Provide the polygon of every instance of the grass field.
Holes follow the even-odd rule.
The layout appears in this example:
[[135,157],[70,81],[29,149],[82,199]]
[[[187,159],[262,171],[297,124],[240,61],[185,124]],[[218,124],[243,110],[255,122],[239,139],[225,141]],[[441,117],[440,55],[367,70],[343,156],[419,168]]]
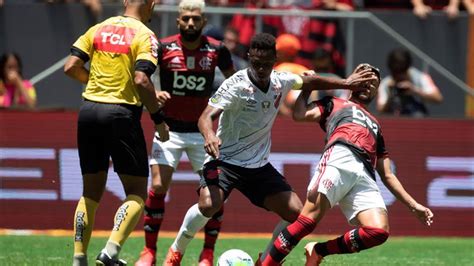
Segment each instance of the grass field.
[[[331,256],[325,258],[324,265],[447,265],[451,266],[466,265],[474,265],[474,238],[439,238],[391,237],[384,245],[358,254]],[[72,243],[72,237],[59,237],[38,235],[30,236],[8,235],[0,235],[0,266],[15,265],[71,265]],[[228,249],[237,248],[244,250],[254,258],[265,247],[268,240],[264,238],[234,238],[224,237],[217,242],[216,249],[216,254],[220,254]],[[121,254],[121,258],[125,259],[129,265],[133,265],[143,245],[143,237],[131,237],[126,244]],[[288,257],[284,265],[304,265],[303,247],[308,241],[325,240],[327,236],[316,236],[301,241]],[[195,265],[202,245],[202,239],[195,239],[191,243],[183,260],[182,266]],[[89,257],[90,265],[94,265],[94,260],[96,255],[104,245],[107,239],[103,237],[93,237],[89,249]],[[157,265],[161,265],[165,252],[171,243],[173,239],[162,237],[159,244],[159,256]]]

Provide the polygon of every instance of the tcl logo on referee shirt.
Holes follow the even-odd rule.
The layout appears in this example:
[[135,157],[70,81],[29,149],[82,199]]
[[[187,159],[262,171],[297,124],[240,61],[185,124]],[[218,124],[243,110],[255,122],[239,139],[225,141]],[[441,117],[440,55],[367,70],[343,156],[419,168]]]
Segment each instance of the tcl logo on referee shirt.
[[136,33],[134,29],[130,28],[113,26],[114,25],[107,25],[97,30],[94,40],[94,46],[96,50],[115,53],[121,53],[125,54],[129,52],[129,48],[134,37]]

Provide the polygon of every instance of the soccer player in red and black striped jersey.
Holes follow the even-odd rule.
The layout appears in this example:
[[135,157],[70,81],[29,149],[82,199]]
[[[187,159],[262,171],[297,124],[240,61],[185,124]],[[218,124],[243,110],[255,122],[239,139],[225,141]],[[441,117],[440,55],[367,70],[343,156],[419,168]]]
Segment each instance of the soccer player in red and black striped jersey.
[[356,68],[356,72],[369,69],[378,77],[367,86],[366,90],[353,91],[349,100],[328,96],[318,101],[307,104],[309,92],[304,90],[296,101],[293,117],[298,121],[317,121],[326,133],[326,146],[317,169],[308,187],[306,202],[298,219],[281,232],[267,256],[258,260],[258,265],[280,265],[283,259],[301,239],[312,232],[328,210],[338,204],[350,224],[357,227],[336,238],[322,243],[310,242],[305,246],[306,256],[306,266],[320,264],[324,256],[335,254],[353,253],[379,245],[385,242],[389,235],[389,229],[387,211],[379,189],[375,181],[375,169],[377,170],[383,182],[396,197],[423,223],[429,226],[432,222],[433,214],[430,209],[420,204],[408,194],[390,168],[390,161],[385,146],[379,123],[368,111],[365,107],[375,98],[380,80],[379,73],[377,69],[367,64],[361,64]]
[[[206,23],[204,12],[205,4],[203,0],[182,0],[179,5],[179,15],[177,19],[177,25],[180,33],[160,40],[158,55],[160,86],[161,90],[170,94],[171,98],[163,109],[166,123],[170,126],[170,140],[164,143],[156,136],[153,141],[150,163],[152,175],[152,185],[148,193],[148,197],[145,203],[144,223],[145,239],[145,246],[135,266],[151,265],[155,263],[158,234],[162,223],[165,209],[164,200],[172,179],[172,175],[178,166],[182,153],[186,152],[194,171],[200,175],[205,157],[204,140],[198,129],[197,122],[200,115],[207,105],[209,97],[213,91],[214,72],[218,66],[226,78],[230,76],[235,72],[229,50],[219,41],[207,36],[202,35],[202,30]],[[199,266],[213,265],[213,256],[215,243],[222,223],[223,208],[206,224],[204,247],[199,259]]]

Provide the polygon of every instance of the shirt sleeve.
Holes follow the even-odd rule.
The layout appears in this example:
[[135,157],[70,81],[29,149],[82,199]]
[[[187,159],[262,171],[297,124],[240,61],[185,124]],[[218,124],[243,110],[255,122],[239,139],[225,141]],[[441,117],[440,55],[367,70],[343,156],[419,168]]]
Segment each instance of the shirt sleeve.
[[36,100],[36,91],[34,87],[30,81],[28,80],[24,80],[23,83],[26,89],[28,94],[31,98]]
[[283,71],[281,72],[277,72],[280,78],[284,83],[284,87],[288,89],[288,91],[291,90],[298,90],[302,88],[303,84],[303,80],[301,76],[289,72]]
[[136,53],[137,55],[135,61],[148,61],[152,63],[156,67],[158,60],[158,52],[159,42],[154,33],[150,31],[144,31],[138,36],[135,41],[137,45],[137,49]]
[[222,84],[217,90],[210,98],[208,102],[208,105],[212,106],[212,107],[224,110],[229,109],[231,109],[233,105],[237,102],[237,91],[236,86],[233,82],[233,78],[232,78],[225,80]]
[[[89,60],[92,56],[94,48],[93,44],[94,38],[96,31],[100,24],[97,24],[89,29],[86,33],[79,37],[73,45],[72,49],[77,49],[83,52],[84,55],[86,55]],[[83,56],[80,58],[84,60]],[[82,55],[80,52],[78,53]]]
[[316,106],[319,108],[321,115],[319,123],[321,127],[325,132],[326,130],[325,125],[327,121],[327,119],[331,113],[333,109],[334,105],[332,99],[333,101],[333,97],[331,96],[327,96],[315,102]]
[[420,86],[422,91],[426,93],[432,93],[440,90],[438,88],[435,84],[433,80],[429,74],[424,73],[423,72],[420,78],[421,86]]
[[388,156],[388,152],[386,149],[383,136],[380,130],[377,136],[377,158],[383,158]]

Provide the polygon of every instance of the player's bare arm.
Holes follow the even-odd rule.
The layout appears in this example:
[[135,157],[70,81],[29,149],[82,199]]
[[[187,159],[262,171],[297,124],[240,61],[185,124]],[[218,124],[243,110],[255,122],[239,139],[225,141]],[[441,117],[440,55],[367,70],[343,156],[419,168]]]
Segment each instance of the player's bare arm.
[[65,62],[64,70],[65,74],[74,79],[77,80],[83,84],[87,84],[87,83],[89,79],[89,70],[84,67],[85,63],[83,60],[76,56],[72,55],[70,55],[66,63]]
[[205,141],[204,148],[207,153],[215,158],[219,158],[219,147],[221,144],[221,140],[217,137],[215,132],[213,128],[213,121],[221,114],[223,110],[208,105],[203,112],[200,117],[198,122],[198,126],[200,131],[203,136]]
[[377,170],[380,176],[382,181],[385,185],[391,192],[396,198],[409,208],[420,221],[428,226],[432,225],[434,215],[430,209],[420,204],[405,190],[403,186],[395,175],[391,170],[390,165],[390,158],[381,158],[377,160]]
[[166,91],[156,91],[156,98],[161,109],[165,104],[167,100],[171,99],[171,95]]
[[302,91],[295,102],[295,104],[293,108],[293,119],[296,121],[319,121],[321,114],[319,108],[314,102],[308,103],[308,100],[311,94],[311,91]]
[[354,71],[350,76],[345,79],[336,78],[332,77],[323,77],[316,74],[310,75],[306,75],[302,76],[303,81],[303,85],[302,90],[320,90],[341,89],[346,89],[355,91],[359,90],[363,90],[367,84],[377,79],[370,69],[366,69],[359,72]]
[[[137,91],[139,95],[141,100],[148,110],[152,116],[152,117],[159,112],[161,106],[157,100],[155,90],[153,84],[147,74],[141,71],[135,71],[135,76],[134,81],[137,86]],[[164,121],[158,122],[155,121],[155,130],[159,133],[160,141],[164,142],[169,139],[169,127]]]

